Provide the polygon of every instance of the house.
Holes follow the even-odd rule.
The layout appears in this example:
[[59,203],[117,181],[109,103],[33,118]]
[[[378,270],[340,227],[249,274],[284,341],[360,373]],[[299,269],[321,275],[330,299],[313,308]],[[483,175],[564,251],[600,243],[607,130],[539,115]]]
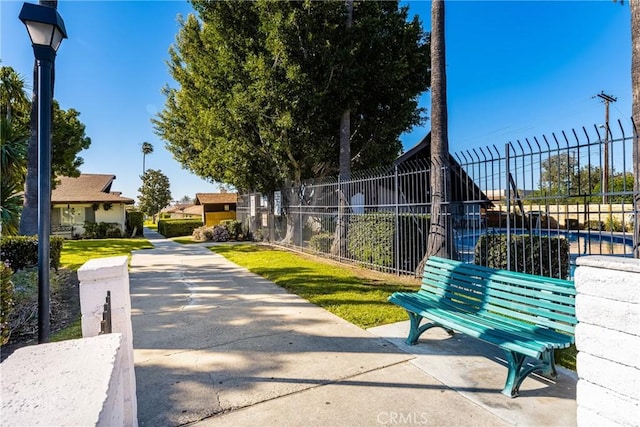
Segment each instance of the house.
[[203,223],[208,227],[209,227],[219,224],[221,221],[229,219],[236,219],[237,193],[196,193],[195,200],[195,204],[202,206]]
[[69,238],[80,237],[84,232],[86,223],[110,223],[118,227],[121,232],[125,231],[125,223],[126,219],[125,206],[134,204],[134,200],[123,196],[118,192],[111,191],[112,184],[117,176],[106,174],[82,174],[77,177],[59,177],[56,188],[52,191],[51,200],[52,207],[51,216],[52,233]]
[[166,218],[167,216],[172,219],[203,219],[203,205],[187,204],[177,204],[172,206],[165,208],[161,211],[162,217]]

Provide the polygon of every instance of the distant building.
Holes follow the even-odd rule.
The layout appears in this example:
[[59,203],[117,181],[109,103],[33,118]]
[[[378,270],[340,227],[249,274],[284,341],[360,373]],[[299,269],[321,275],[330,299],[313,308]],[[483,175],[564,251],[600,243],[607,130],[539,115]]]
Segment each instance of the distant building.
[[219,224],[221,221],[229,219],[236,219],[236,215],[237,201],[238,197],[237,193],[196,193],[195,200],[195,205],[202,207],[202,211],[203,223],[209,227]]

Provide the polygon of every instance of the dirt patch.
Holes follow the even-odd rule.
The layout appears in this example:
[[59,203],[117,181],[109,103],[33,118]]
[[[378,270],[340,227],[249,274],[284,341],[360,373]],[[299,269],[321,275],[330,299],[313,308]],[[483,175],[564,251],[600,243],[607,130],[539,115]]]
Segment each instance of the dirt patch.
[[[60,287],[54,292],[52,292],[50,299],[50,333],[53,334],[69,326],[79,318],[80,314],[79,282],[75,271],[64,269],[60,269],[58,273],[60,276]],[[0,347],[0,361],[5,359],[17,349],[29,345],[37,344],[38,332],[37,303],[37,294],[34,300],[29,303],[28,307],[23,309],[23,318],[21,327],[11,335],[10,341],[7,344]]]

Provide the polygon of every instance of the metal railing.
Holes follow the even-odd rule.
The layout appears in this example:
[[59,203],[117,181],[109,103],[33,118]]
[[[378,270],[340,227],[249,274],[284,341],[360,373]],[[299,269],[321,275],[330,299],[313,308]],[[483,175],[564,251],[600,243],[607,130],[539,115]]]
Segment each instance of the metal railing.
[[99,335],[112,333],[112,324],[111,301],[111,293],[108,289],[105,300],[103,307],[102,319],[100,325],[100,330]]
[[[451,186],[448,190],[450,201],[446,205],[449,244],[453,245],[456,258],[472,263],[477,257],[476,241],[483,234],[505,234],[508,240],[518,235],[564,237],[569,243],[570,265],[581,255],[595,254],[633,257],[633,226],[637,219],[637,211],[634,207],[632,147],[635,134],[619,122],[608,130],[597,127],[508,143],[501,147],[495,145],[462,151],[452,154],[448,171],[451,177]],[[269,194],[244,194],[238,197],[237,217],[253,232],[255,238],[293,249],[320,254],[340,261],[354,263],[376,270],[413,276],[425,253],[431,212],[429,156],[421,157],[384,169],[354,173],[348,182],[332,177],[308,180],[297,186],[292,185]],[[507,244],[508,256],[520,256]],[[567,273],[572,276],[573,267]]]

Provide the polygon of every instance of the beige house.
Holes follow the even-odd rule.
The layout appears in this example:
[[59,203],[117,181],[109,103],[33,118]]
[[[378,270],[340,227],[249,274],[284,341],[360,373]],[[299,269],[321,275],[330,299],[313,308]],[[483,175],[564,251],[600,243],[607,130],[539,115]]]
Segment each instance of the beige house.
[[176,204],[176,205],[165,208],[160,212],[167,215],[172,219],[203,219],[203,206],[199,205],[189,204]]
[[52,234],[61,235],[68,238],[79,237],[84,233],[84,223],[98,223],[102,222],[116,224],[124,233],[126,220],[125,207],[134,204],[134,200],[126,197],[121,196],[120,192],[111,191],[112,184],[116,177],[115,175],[99,174],[82,174],[78,177],[60,177],[56,187],[52,192],[51,201],[52,205],[51,218]]

